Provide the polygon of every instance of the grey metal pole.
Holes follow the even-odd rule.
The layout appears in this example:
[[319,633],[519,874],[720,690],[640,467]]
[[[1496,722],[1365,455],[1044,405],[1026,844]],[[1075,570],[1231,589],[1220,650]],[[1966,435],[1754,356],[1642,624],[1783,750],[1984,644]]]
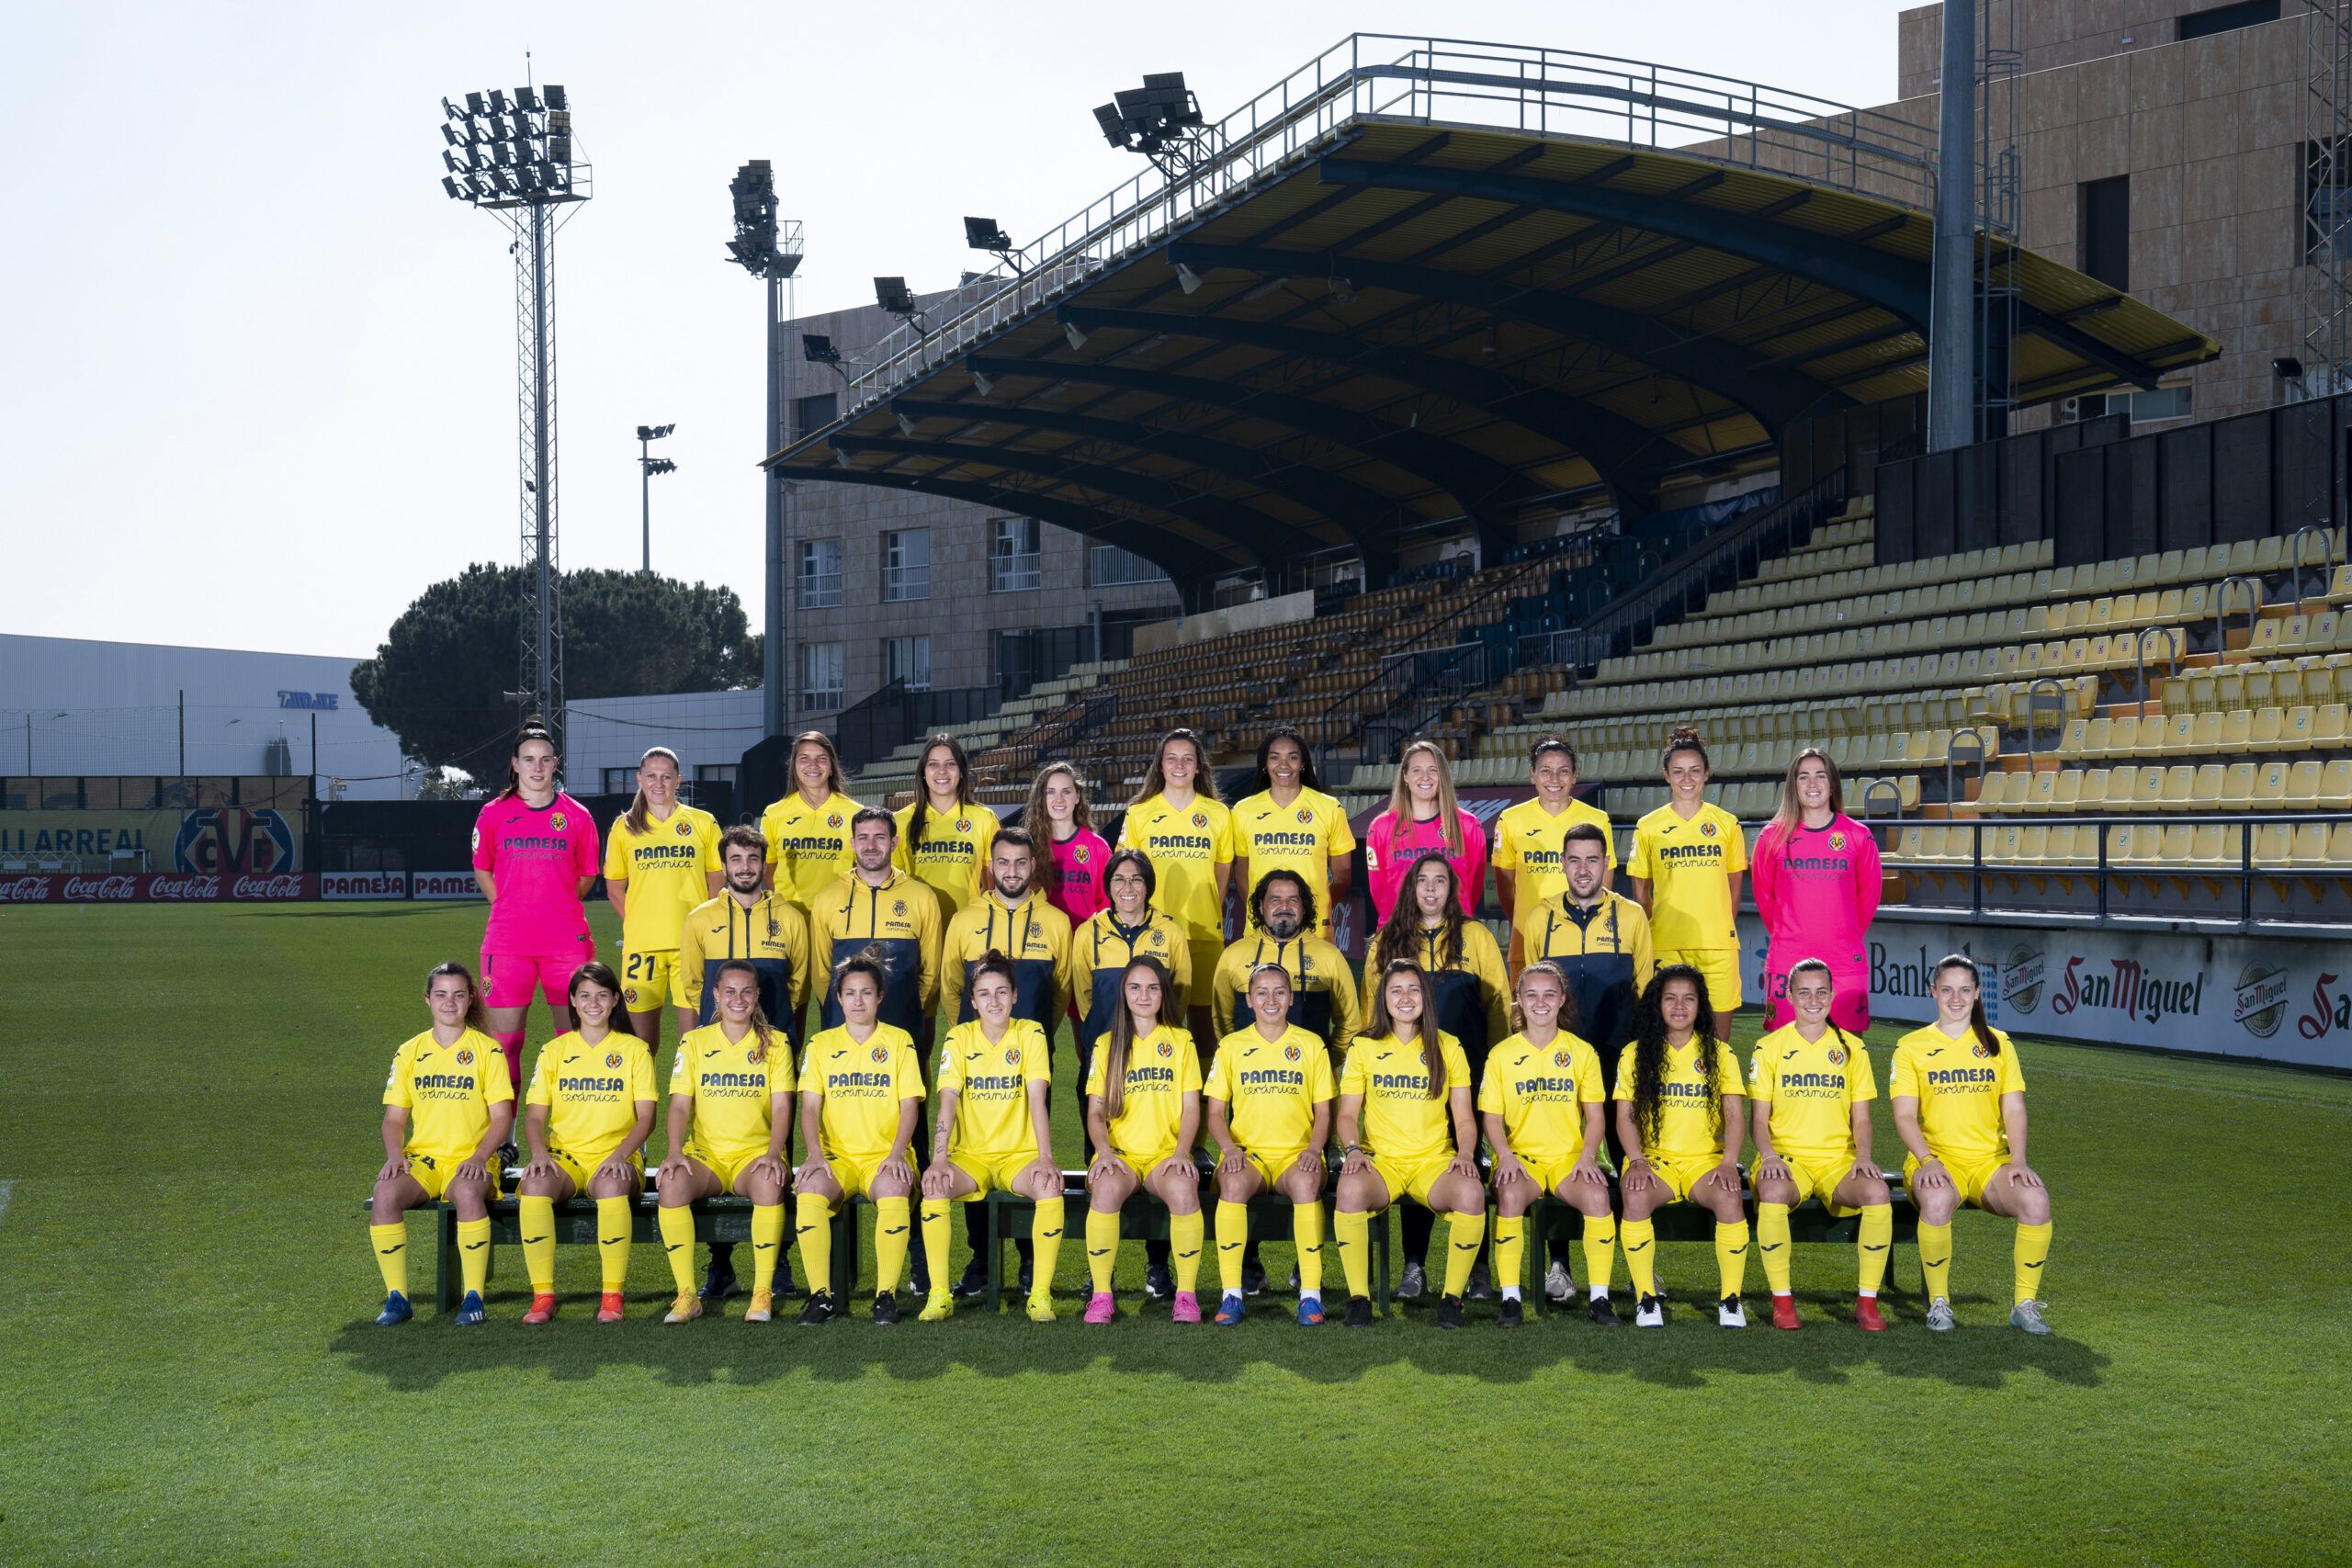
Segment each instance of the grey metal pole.
[[535,366],[534,432],[538,590],[537,637],[537,700],[542,718],[561,736],[562,716],[551,712],[552,624],[553,604],[549,550],[551,486],[548,467],[548,349],[547,334],[547,204],[543,199],[531,202]]
[[[765,509],[766,552],[763,673],[763,716],[764,734],[775,737],[788,730],[785,597],[784,479],[778,470],[763,470],[766,484]],[[767,384],[766,447],[763,457],[777,452],[784,444],[781,340],[778,320],[781,282],[772,266],[766,277],[764,363]]]
[[1928,449],[1945,451],[1973,440],[1975,361],[1973,295],[1974,209],[1973,109],[1976,0],[1944,0],[1929,339]]
[[641,507],[642,511],[642,570],[650,575],[650,442],[640,439]]
[[187,775],[185,719],[185,690],[181,688],[178,692],[178,773],[183,777]]

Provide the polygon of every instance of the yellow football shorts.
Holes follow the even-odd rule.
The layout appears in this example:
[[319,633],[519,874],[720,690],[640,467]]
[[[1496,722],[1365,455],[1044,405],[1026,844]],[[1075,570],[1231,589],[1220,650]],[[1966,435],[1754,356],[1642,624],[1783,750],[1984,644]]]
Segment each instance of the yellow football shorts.
[[1452,1155],[1442,1153],[1420,1158],[1408,1160],[1374,1155],[1373,1160],[1374,1169],[1383,1182],[1392,1202],[1408,1197],[1426,1206],[1434,1183],[1447,1173],[1453,1158]]
[[[598,1151],[584,1157],[563,1149],[550,1149],[549,1156],[554,1164],[570,1177],[580,1196],[588,1196],[592,1179],[596,1170],[610,1156],[612,1150]],[[631,1190],[632,1195],[643,1187],[642,1151],[631,1156],[628,1163],[637,1175]]]
[[[824,1156],[834,1180],[842,1188],[844,1201],[860,1197],[871,1197],[873,1185],[880,1167],[888,1157],[888,1151],[869,1156],[857,1156],[827,1149]],[[910,1170],[914,1163],[910,1156],[908,1161]]]
[[1294,1169],[1299,1158],[1307,1151],[1302,1147],[1283,1150],[1264,1151],[1245,1147],[1242,1151],[1247,1160],[1256,1170],[1269,1191],[1274,1190],[1278,1180]]
[[1825,1210],[1834,1217],[1845,1217],[1861,1213],[1859,1207],[1839,1204],[1832,1201],[1831,1194],[1851,1172],[1855,1161],[1851,1155],[1823,1159],[1802,1159],[1783,1154],[1781,1157],[1789,1168],[1796,1189],[1796,1202],[1801,1203],[1809,1199],[1818,1199]]
[[722,1191],[741,1195],[737,1183],[740,1177],[753,1162],[767,1152],[763,1147],[723,1154],[715,1152],[689,1140],[683,1151],[687,1156],[710,1169],[718,1181]]
[[[438,1201],[444,1198],[458,1168],[470,1153],[437,1155],[409,1151],[407,1155],[410,1175],[432,1200]],[[500,1162],[494,1157],[482,1162],[487,1182],[487,1196],[492,1198],[500,1196]]]
[[646,951],[625,950],[622,978],[625,1007],[631,1012],[650,1012],[660,1010],[665,1004],[682,1008],[688,1006],[683,989],[675,949]]
[[1719,1156],[1679,1156],[1654,1152],[1647,1156],[1654,1173],[1670,1190],[1675,1201],[1689,1201],[1697,1183],[1722,1164]]
[[1659,969],[1673,964],[1687,964],[1698,970],[1705,979],[1709,1002],[1715,1010],[1730,1011],[1743,1004],[1739,952],[1735,949],[1660,949],[1655,955]]
[[1010,1154],[989,1155],[962,1150],[950,1150],[949,1161],[975,1182],[975,1190],[963,1195],[958,1201],[970,1201],[980,1200],[992,1190],[1011,1190],[1018,1175],[1039,1158],[1037,1150],[1033,1148]]
[[1521,1155],[1521,1161],[1544,1194],[1556,1196],[1582,1153],[1580,1146],[1564,1156],[1535,1159]]
[[[1944,1159],[1944,1167],[1963,1203],[1983,1209],[1983,1195],[1988,1183],[2007,1162],[2003,1156],[1994,1156],[1973,1160]],[[1906,1190],[1912,1192],[1916,1203],[1917,1179],[1919,1164],[1916,1158],[1907,1155],[1902,1170]]]
[[1151,1173],[1175,1156],[1176,1150],[1172,1145],[1165,1148],[1148,1155],[1139,1155],[1114,1148],[1110,1152],[1134,1173],[1139,1185],[1148,1183]]

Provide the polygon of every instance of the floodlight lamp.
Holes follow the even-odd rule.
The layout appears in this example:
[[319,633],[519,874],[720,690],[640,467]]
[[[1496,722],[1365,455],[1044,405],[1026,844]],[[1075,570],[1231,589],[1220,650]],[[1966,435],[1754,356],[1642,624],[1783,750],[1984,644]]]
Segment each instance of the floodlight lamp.
[[508,112],[509,103],[503,89],[491,89],[487,96],[491,112],[495,115],[503,115]]
[[1180,288],[1184,294],[1189,296],[1197,292],[1203,285],[1204,279],[1188,265],[1178,263],[1175,268]]
[[529,86],[514,89],[514,98],[517,107],[527,112],[537,112],[540,107],[540,102],[534,90]]
[[840,365],[842,356],[829,336],[824,334],[804,333],[801,338],[805,361],[811,364],[824,364]]
[[879,307],[894,314],[910,315],[915,313],[916,306],[903,276],[877,276],[873,279],[876,302]]
[[511,166],[514,161],[514,154],[511,143],[502,141],[492,143],[491,150],[491,156],[493,163],[502,168]]
[[568,101],[565,87],[560,85],[551,85],[541,91],[547,107],[552,111],[568,111]]
[[447,146],[454,147],[463,144],[463,140],[458,134],[456,126],[446,121],[441,128]]
[[990,218],[966,216],[963,220],[968,248],[994,253],[1012,248],[1012,240],[997,221]]
[[836,447],[833,454],[835,465],[839,468],[846,469],[852,467],[852,461],[848,452]]
[[668,474],[676,471],[677,465],[673,461],[666,459],[647,459],[644,464],[647,474],[655,475]]
[[443,155],[446,168],[451,175],[459,172],[464,166],[450,151],[445,149]]
[[1335,276],[1328,280],[1329,295],[1333,304],[1345,308],[1356,302],[1357,295],[1351,279]]
[[569,165],[572,160],[572,149],[571,139],[567,135],[551,135],[548,140],[548,156],[555,164]]
[[779,279],[790,278],[795,275],[803,256],[796,252],[777,252],[771,254],[768,264],[770,271]]
[[1124,152],[1128,148],[1130,140],[1129,128],[1117,105],[1114,103],[1098,106],[1093,112],[1102,133],[1110,145]]
[[974,387],[981,398],[986,399],[992,395],[995,384],[992,378],[975,369],[971,374]]
[[467,92],[466,96],[467,111],[469,116],[479,116],[487,112],[487,107],[483,95],[479,92]]
[[449,197],[460,199],[465,198],[467,192],[461,188],[455,178],[447,176],[441,181]]
[[903,435],[912,437],[916,433],[916,422],[902,412],[896,415],[896,420],[899,433]]
[[1081,349],[1088,340],[1088,334],[1073,321],[1064,321],[1063,326],[1066,338],[1073,350]]
[[2275,377],[2282,380],[2299,379],[2304,373],[2304,367],[2300,359],[2292,356],[2286,356],[2272,359],[2271,366]]
[[445,118],[454,120],[462,117],[464,111],[453,104],[445,96],[439,101],[445,112]]

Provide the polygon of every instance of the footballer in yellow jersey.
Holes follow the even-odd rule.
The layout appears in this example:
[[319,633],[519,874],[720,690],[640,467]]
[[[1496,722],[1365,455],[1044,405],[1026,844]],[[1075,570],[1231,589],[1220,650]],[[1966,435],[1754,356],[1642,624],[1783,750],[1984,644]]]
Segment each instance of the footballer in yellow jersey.
[[961,744],[951,736],[936,735],[927,741],[921,766],[922,798],[897,810],[898,840],[894,863],[937,895],[943,924],[987,888],[989,850],[1001,823],[993,810],[970,800],[969,768]]
[[1871,1156],[1871,1123],[1869,1103],[1879,1092],[1864,1043],[1830,1021],[1835,984],[1826,962],[1806,958],[1792,967],[1787,992],[1795,1020],[1758,1041],[1750,1066],[1749,1092],[1758,1159],[1754,1171],[1758,1213],[1758,1242],[1772,1292],[1775,1327],[1799,1327],[1789,1283],[1788,1213],[1796,1203],[1816,1197],[1832,1215],[1860,1214],[1858,1325],[1878,1332],[1886,1326],[1875,1301],[1892,1245],[1890,1189]]
[[1433,1000],[1426,976],[1417,965],[1400,961],[1385,970],[1363,1032],[1349,1048],[1340,1077],[1337,1123],[1344,1156],[1336,1198],[1335,1233],[1351,1292],[1344,1325],[1361,1328],[1371,1325],[1367,1247],[1369,1216],[1408,1196],[1449,1219],[1450,1245],[1437,1325],[1447,1329],[1462,1325],[1462,1292],[1484,1238],[1486,1197],[1475,1166],[1476,1144],[1470,1069],[1457,1041],[1435,1030]]
[[1088,1259],[1092,1290],[1084,1321],[1102,1325],[1115,1316],[1111,1283],[1119,1241],[1121,1207],[1139,1189],[1148,1190],[1168,1207],[1174,1280],[1172,1318],[1182,1324],[1201,1321],[1195,1291],[1204,1237],[1197,1170],[1192,1159],[1200,1121],[1200,1060],[1190,1035],[1161,1021],[1170,989],[1166,967],[1148,956],[1133,959],[1123,972],[1114,1021],[1092,1061],[1086,1094],[1086,1119],[1097,1153],[1089,1168]]
[[619,980],[602,961],[590,961],[574,971],[568,997],[578,1027],[542,1046],[526,1097],[526,1131],[530,1156],[518,1187],[521,1239],[534,1300],[524,1322],[542,1325],[555,1315],[553,1204],[582,1192],[595,1200],[603,1288],[599,1322],[619,1322],[632,1234],[631,1206],[642,1185],[642,1147],[651,1130],[657,1100],[651,1053],[632,1036],[611,1028],[622,999]]
[[1365,964],[1365,1007],[1369,1010],[1370,992],[1389,962],[1407,959],[1421,966],[1435,990],[1437,1027],[1460,1041],[1476,1077],[1490,1046],[1508,1033],[1509,986],[1500,947],[1486,925],[1461,913],[1457,870],[1445,856],[1430,856],[1415,863],[1385,924],[1379,931]]
[[405,1042],[397,1051],[382,1096],[384,1163],[379,1172],[371,1202],[370,1240],[388,1294],[377,1324],[391,1326],[413,1316],[407,1294],[405,1211],[446,1198],[457,1212],[464,1295],[453,1322],[474,1326],[485,1320],[481,1293],[487,1280],[491,1233],[486,1202],[498,1193],[499,1151],[513,1123],[513,1089],[498,1043],[482,1031],[483,1009],[476,981],[462,963],[444,962],[427,974],[424,994],[433,1026]]
[[[1154,903],[1182,924],[1192,945],[1191,968],[1195,976],[1212,974],[1225,946],[1225,901],[1237,849],[1231,814],[1216,796],[1205,750],[1192,731],[1180,729],[1164,738],[1146,777],[1142,791],[1123,819],[1117,846],[1140,849],[1150,858],[1156,872]],[[1193,994],[1189,999],[1190,1024],[1196,1038],[1212,1038],[1206,997]]]
[[1534,797],[1507,808],[1497,818],[1492,864],[1497,874],[1498,888],[1508,916],[1516,927],[1524,905],[1560,894],[1565,886],[1561,843],[1566,829],[1581,822],[1591,824],[1602,832],[1607,871],[1612,874],[1617,864],[1610,820],[1605,812],[1575,797],[1578,769],[1574,750],[1559,735],[1543,735],[1531,747],[1530,764]]
[[1986,1021],[1976,965],[1962,954],[1940,959],[1930,977],[1937,1021],[1903,1037],[1895,1046],[1891,1089],[1895,1127],[1906,1148],[1905,1183],[1919,1213],[1918,1241],[1930,1303],[1926,1325],[1940,1333],[1956,1326],[1949,1298],[1952,1215],[1963,1202],[2016,1220],[2012,1325],[2036,1336],[2052,1332],[2042,1316],[2040,1288],[2053,1231],[2048,1189],[2025,1158],[2028,1124],[2024,1080],[2012,1040]]
[[622,919],[624,1002],[632,1030],[650,1043],[659,1043],[659,1014],[666,1004],[684,1005],[674,975],[682,924],[687,913],[718,894],[720,870],[718,825],[707,812],[678,803],[680,769],[675,753],[658,746],[646,752],[638,773],[638,792],[630,809],[616,818],[606,839],[603,868],[607,899]]
[[764,808],[758,827],[766,846],[769,882],[805,908],[837,878],[850,872],[854,863],[851,828],[861,805],[847,795],[847,786],[831,740],[820,732],[808,731],[796,737],[791,759],[795,790]]
[[1731,1015],[1743,1001],[1736,914],[1748,862],[1738,819],[1703,796],[1711,774],[1705,752],[1694,731],[1680,729],[1669,742],[1662,767],[1670,790],[1669,803],[1644,816],[1636,825],[1633,852],[1625,867],[1648,914],[1658,964],[1687,963],[1705,974],[1717,1016],[1713,1032],[1720,1038],[1729,1038]]
[[1231,807],[1235,852],[1235,875],[1246,889],[1270,870],[1282,869],[1297,873],[1315,894],[1318,915],[1314,934],[1329,938],[1331,912],[1344,897],[1351,879],[1351,856],[1358,846],[1345,813],[1334,798],[1321,791],[1303,736],[1287,727],[1272,730],[1261,744],[1254,792]]
[[840,1292],[834,1289],[831,1223],[842,1204],[860,1195],[875,1204],[876,1291],[873,1321],[887,1326],[900,1320],[897,1291],[910,1243],[910,1198],[917,1178],[910,1154],[925,1090],[914,1043],[906,1031],[877,1021],[886,973],[879,961],[861,953],[845,960],[834,978],[845,1021],[815,1036],[803,1061],[801,1118],[808,1157],[796,1177],[798,1240],[812,1293],[799,1321],[806,1326],[823,1323],[838,1313]]
[[1051,1149],[1049,1038],[1038,1024],[1013,1017],[1016,978],[1010,961],[992,957],[978,964],[967,986],[976,1018],[951,1030],[941,1045],[934,1080],[939,1104],[933,1132],[933,1148],[922,1179],[923,1244],[929,1259],[930,1298],[921,1316],[937,1322],[954,1311],[946,1274],[949,1205],[1001,1190],[1034,1201],[1035,1278],[1027,1310],[1032,1321],[1053,1321],[1050,1289],[1063,1228],[1062,1183]]
[[1730,1044],[1713,1035],[1707,979],[1693,966],[1677,964],[1658,970],[1644,988],[1634,1014],[1632,1038],[1621,1052],[1613,1089],[1620,1143],[1625,1156],[1622,1178],[1623,1222],[1618,1232],[1636,1295],[1636,1327],[1663,1327],[1663,1310],[1656,1296],[1653,1213],[1668,1203],[1685,1201],[1713,1212],[1720,1283],[1718,1322],[1724,1327],[1746,1327],[1742,1295],[1750,1235],[1738,1156],[1745,1133],[1747,1106],[1740,1066]]
[[1605,1309],[1616,1235],[1607,1178],[1599,1167],[1605,1149],[1605,1090],[1600,1064],[1590,1044],[1559,1026],[1569,995],[1566,976],[1555,965],[1539,961],[1521,971],[1515,992],[1521,1029],[1497,1043],[1486,1059],[1476,1103],[1493,1155],[1495,1269],[1502,1283],[1498,1325],[1515,1326],[1522,1321],[1524,1215],[1541,1198],[1554,1196],[1583,1215],[1583,1238],[1589,1276]]
[[684,1323],[700,1315],[703,1304],[693,1285],[695,1228],[691,1202],[729,1191],[752,1201],[755,1269],[752,1321],[764,1321],[780,1238],[794,1074],[790,1039],[773,1028],[759,1005],[759,976],[747,959],[722,963],[714,984],[718,1021],[686,1032],[680,1043],[670,1083],[668,1122],[670,1155],[657,1172],[660,1230],[677,1291],[667,1323]]
[[1244,1309],[1245,1258],[1250,1242],[1249,1201],[1270,1188],[1292,1202],[1292,1235],[1297,1253],[1300,1292],[1296,1320],[1304,1327],[1324,1321],[1321,1296],[1323,1213],[1321,1195],[1337,1086],[1325,1042],[1289,1021],[1291,977],[1281,964],[1268,963],[1248,976],[1250,1024],[1221,1040],[1204,1084],[1210,1134],[1220,1150],[1214,1175],[1218,1188],[1217,1236],[1221,1300],[1216,1322],[1227,1325],[1240,1321]]

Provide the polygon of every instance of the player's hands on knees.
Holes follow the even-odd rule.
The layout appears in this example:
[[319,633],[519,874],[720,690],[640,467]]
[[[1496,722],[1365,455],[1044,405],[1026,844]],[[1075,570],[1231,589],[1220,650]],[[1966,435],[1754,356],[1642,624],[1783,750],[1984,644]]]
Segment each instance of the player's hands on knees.
[[453,1184],[476,1184],[487,1179],[486,1168],[481,1156],[475,1155],[469,1156],[460,1164],[453,1177]]
[[1479,1174],[1474,1160],[1458,1154],[1449,1161],[1448,1173],[1465,1177],[1474,1181],[1479,1180]]
[[1951,1188],[1953,1184],[1940,1159],[1931,1156],[1917,1165],[1915,1184],[1920,1190],[1939,1190]]
[[1373,1173],[1374,1164],[1371,1156],[1361,1148],[1355,1148],[1345,1152],[1340,1172],[1344,1176],[1363,1176]]
[[763,1153],[753,1160],[744,1170],[743,1179],[747,1184],[753,1178],[765,1177],[775,1181],[781,1186],[787,1182],[787,1171],[781,1158],[771,1153]]
[[665,1186],[673,1181],[684,1180],[690,1169],[687,1160],[681,1150],[672,1150],[657,1170],[657,1185]]
[[808,1189],[815,1180],[831,1179],[830,1163],[821,1153],[812,1153],[809,1158],[793,1172],[792,1184],[796,1190]]
[[2036,1172],[2023,1163],[2012,1161],[2003,1168],[2007,1173],[2012,1181],[2020,1186],[2038,1189],[2044,1185]]
[[1867,1180],[1883,1180],[1883,1174],[1874,1161],[1867,1158],[1860,1158],[1856,1161],[1849,1175]]
[[527,1163],[523,1172],[524,1179],[537,1179],[543,1180],[553,1179],[559,1169],[551,1157],[534,1156]]
[[1197,1185],[1196,1167],[1189,1160],[1171,1156],[1153,1172],[1155,1181],[1164,1183],[1171,1180],[1182,1184]]
[[886,1158],[876,1169],[876,1179],[901,1181],[910,1187],[916,1182],[916,1174],[910,1161],[903,1156],[894,1155]]
[[1605,1189],[1606,1178],[1601,1174],[1593,1159],[1589,1156],[1580,1159],[1573,1166],[1566,1179],[1568,1183],[1588,1182]]
[[1766,1156],[1759,1163],[1756,1172],[1758,1181],[1768,1180],[1787,1181],[1793,1179],[1791,1170],[1782,1157],[1776,1154]]
[[1295,1160],[1295,1168],[1314,1180],[1319,1186],[1324,1175],[1326,1162],[1323,1153],[1318,1149],[1309,1149],[1303,1152]]
[[387,1160],[379,1170],[378,1179],[379,1183],[397,1180],[408,1174],[411,1168],[407,1157],[404,1154],[391,1156]]
[[944,1200],[951,1195],[950,1162],[944,1159],[936,1159],[922,1172],[920,1186],[922,1197]]
[[1108,1148],[1098,1148],[1087,1173],[1087,1181],[1090,1188],[1114,1179],[1123,1163]]
[[1622,1174],[1622,1189],[1628,1193],[1641,1193],[1658,1182],[1646,1156],[1636,1155],[1628,1158]]
[[591,1180],[621,1183],[630,1182],[634,1173],[630,1165],[616,1157],[608,1157],[596,1169]]
[[1498,1191],[1510,1184],[1532,1179],[1521,1160],[1514,1155],[1506,1154],[1496,1160],[1493,1174],[1493,1186]]
[[1058,1168],[1047,1161],[1041,1156],[1027,1168],[1023,1174],[1036,1188],[1040,1196],[1048,1198],[1059,1196],[1061,1190],[1061,1176]]
[[1249,1162],[1246,1156],[1238,1146],[1227,1146],[1222,1153],[1216,1166],[1215,1174],[1222,1178],[1238,1177],[1247,1169]]

